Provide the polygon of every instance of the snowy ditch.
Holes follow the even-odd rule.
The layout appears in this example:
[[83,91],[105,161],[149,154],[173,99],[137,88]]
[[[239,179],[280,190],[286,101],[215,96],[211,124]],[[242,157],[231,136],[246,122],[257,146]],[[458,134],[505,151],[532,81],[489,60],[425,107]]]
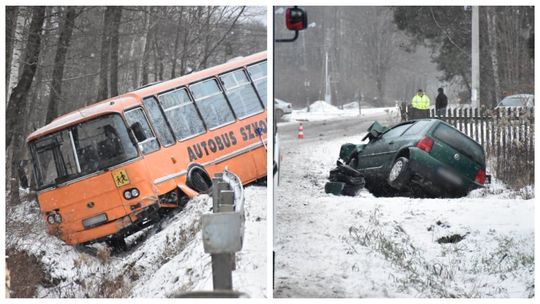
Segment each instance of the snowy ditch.
[[363,135],[315,142],[298,142],[289,146],[284,146],[280,186],[277,190],[276,224],[276,260],[275,297],[534,297],[534,198],[534,186],[529,186],[515,192],[496,179],[486,188],[471,192],[467,197],[456,199],[414,199],[406,197],[377,198],[364,189],[355,197],[336,196],[324,193],[329,171],[334,167],[341,145],[348,142],[359,143]]
[[[188,203],[184,210],[170,215],[159,226],[155,225],[126,238],[130,251],[113,255],[107,246],[100,244],[91,245],[97,250],[97,255],[90,255],[64,243],[53,236],[48,235],[36,202],[25,202],[9,210],[6,248],[18,252],[23,252],[38,259],[42,277],[36,289],[34,297],[169,297],[182,293],[194,291],[209,291],[213,289],[212,280],[211,259],[209,254],[204,253],[201,234],[201,214],[210,212],[212,204],[211,198],[205,195],[201,195]],[[246,219],[244,247],[241,252],[236,254],[237,270],[233,272],[233,288],[252,297],[265,297],[266,284],[266,187],[250,186],[245,189],[246,201],[245,205]]]

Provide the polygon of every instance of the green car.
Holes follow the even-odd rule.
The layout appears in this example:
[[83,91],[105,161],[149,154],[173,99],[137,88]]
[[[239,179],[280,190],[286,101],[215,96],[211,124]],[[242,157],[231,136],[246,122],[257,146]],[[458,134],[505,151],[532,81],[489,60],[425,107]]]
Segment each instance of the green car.
[[366,182],[365,187],[376,196],[383,196],[406,195],[418,197],[461,197],[466,195],[472,190],[483,186],[486,181],[486,174],[485,153],[483,147],[469,137],[445,122],[437,119],[423,119],[404,122],[389,128],[381,126],[378,122],[374,122],[370,127],[364,140],[369,139],[368,144],[342,144],[338,163],[347,164],[361,172],[364,176]]

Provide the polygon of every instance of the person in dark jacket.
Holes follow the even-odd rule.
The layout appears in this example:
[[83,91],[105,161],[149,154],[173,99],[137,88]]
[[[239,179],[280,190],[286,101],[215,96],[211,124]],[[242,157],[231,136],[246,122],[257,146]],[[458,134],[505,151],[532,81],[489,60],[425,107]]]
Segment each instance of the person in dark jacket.
[[444,116],[446,112],[446,108],[448,104],[448,99],[446,95],[444,94],[443,89],[444,88],[438,88],[438,94],[436,98],[436,108],[437,116]]

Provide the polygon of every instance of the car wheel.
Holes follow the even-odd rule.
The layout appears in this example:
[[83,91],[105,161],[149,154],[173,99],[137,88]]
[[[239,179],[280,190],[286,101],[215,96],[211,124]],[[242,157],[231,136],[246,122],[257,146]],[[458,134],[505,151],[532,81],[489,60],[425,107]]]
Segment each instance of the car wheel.
[[404,157],[399,157],[392,166],[387,179],[389,185],[399,191],[408,180],[409,178],[408,162],[410,161]]
[[281,121],[284,114],[284,113],[281,109],[277,109],[276,111],[275,109],[275,116],[277,120],[277,121]]

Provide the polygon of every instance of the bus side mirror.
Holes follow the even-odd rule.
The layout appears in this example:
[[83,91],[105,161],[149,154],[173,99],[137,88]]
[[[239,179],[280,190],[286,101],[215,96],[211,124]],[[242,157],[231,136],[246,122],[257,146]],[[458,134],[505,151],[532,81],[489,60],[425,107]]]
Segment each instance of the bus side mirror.
[[286,9],[285,17],[286,21],[286,25],[287,29],[297,31],[306,29],[308,25],[307,22],[307,13],[302,9],[295,6],[296,7]]
[[288,30],[294,31],[294,35],[292,38],[280,39],[276,39],[275,42],[291,42],[295,41],[298,37],[299,31],[307,28],[308,24],[307,13],[302,9],[295,6],[292,8],[287,8],[285,14],[285,20],[286,26]]
[[142,141],[146,140],[146,136],[141,124],[139,123],[141,122],[134,122],[130,127],[134,134],[138,142],[142,142]]

